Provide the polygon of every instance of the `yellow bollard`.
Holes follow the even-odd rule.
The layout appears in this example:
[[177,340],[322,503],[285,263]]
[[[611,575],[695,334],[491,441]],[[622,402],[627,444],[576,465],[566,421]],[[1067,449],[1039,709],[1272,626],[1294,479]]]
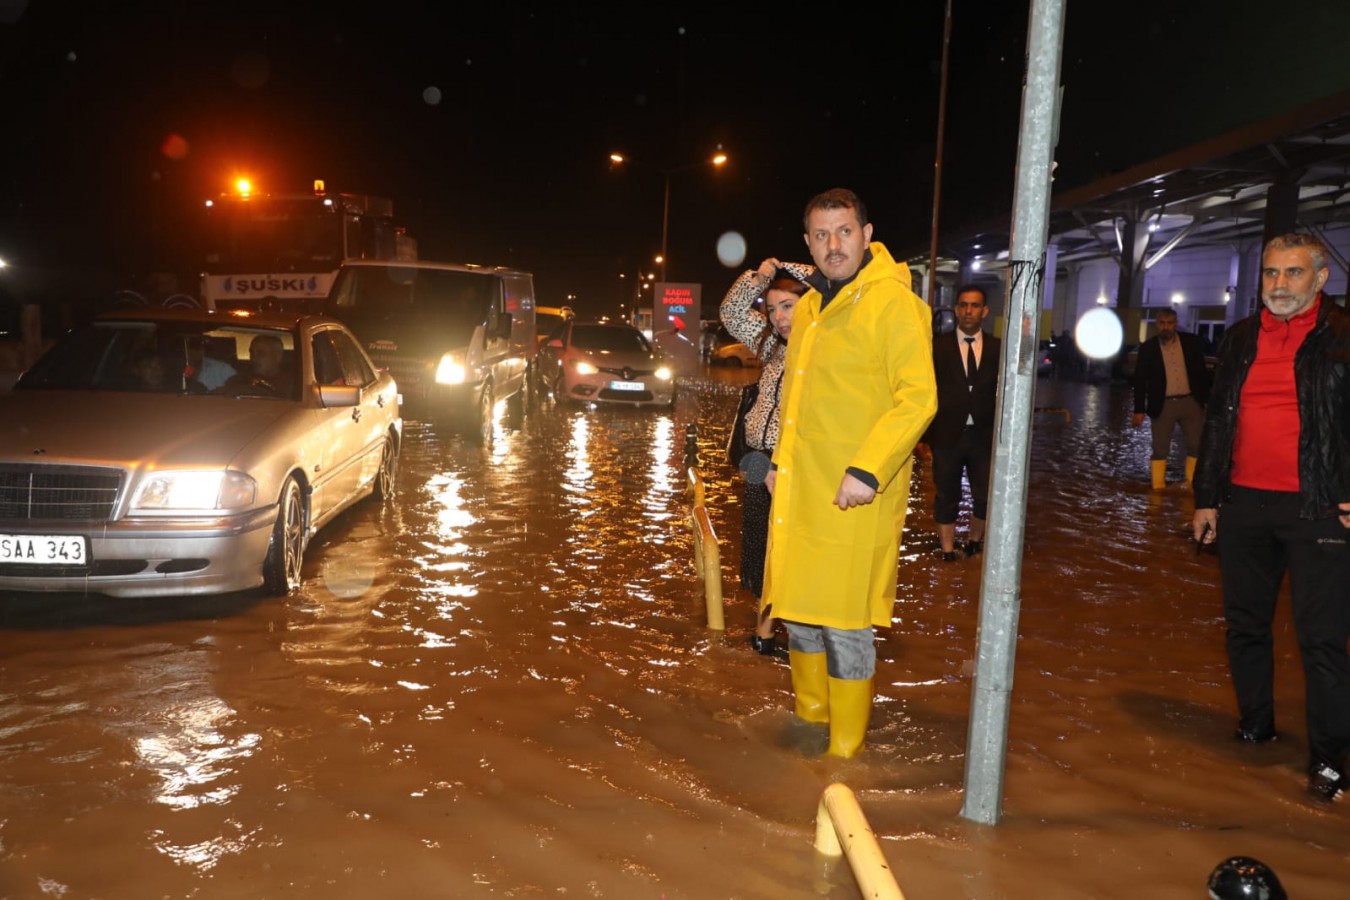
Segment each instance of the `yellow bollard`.
[[697,468],[690,467],[687,472],[688,477],[686,493],[691,499],[691,512],[688,519],[693,539],[696,571],[703,583],[708,624],[709,628],[720,631],[725,630],[720,558],[717,540],[705,503],[705,490],[702,478]]
[[863,897],[878,900],[904,900],[904,896],[884,855],[852,791],[840,782],[827,787],[821,797],[817,812],[815,850],[831,858],[846,855]]
[[700,506],[694,509],[694,516],[699,533],[698,543],[702,544],[701,556],[702,562],[700,573],[703,578],[708,627],[720,631],[725,631],[720,560],[720,555],[716,537],[706,507]]

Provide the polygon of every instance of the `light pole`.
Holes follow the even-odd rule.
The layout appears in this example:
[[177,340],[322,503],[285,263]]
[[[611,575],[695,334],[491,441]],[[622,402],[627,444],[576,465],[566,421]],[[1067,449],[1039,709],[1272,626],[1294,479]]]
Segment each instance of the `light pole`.
[[653,167],[625,156],[617,152],[612,152],[609,157],[612,164],[631,164],[655,169],[664,176],[664,193],[660,253],[656,260],[660,266],[660,281],[665,282],[668,262],[668,232],[672,175],[677,173],[707,166],[720,167],[728,161],[728,156],[719,148],[718,152],[710,158],[671,168]]

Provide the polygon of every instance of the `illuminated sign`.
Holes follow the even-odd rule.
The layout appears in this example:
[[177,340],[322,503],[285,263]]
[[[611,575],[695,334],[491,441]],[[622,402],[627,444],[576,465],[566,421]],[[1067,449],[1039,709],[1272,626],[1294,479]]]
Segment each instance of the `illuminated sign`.
[[[701,316],[702,304],[702,285],[698,283],[656,283],[655,288],[655,319],[654,330],[661,331],[671,328],[681,331],[689,327],[691,322],[696,325]],[[665,328],[661,323],[669,323]]]

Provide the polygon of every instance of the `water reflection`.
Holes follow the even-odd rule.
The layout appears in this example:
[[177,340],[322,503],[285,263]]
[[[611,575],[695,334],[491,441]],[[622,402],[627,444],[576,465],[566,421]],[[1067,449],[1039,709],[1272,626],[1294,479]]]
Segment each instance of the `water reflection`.
[[582,413],[578,412],[571,415],[571,438],[565,455],[570,464],[563,474],[566,480],[565,488],[575,499],[579,516],[588,514],[584,507],[589,505],[588,494],[590,490],[593,473],[591,468],[588,450],[588,441],[590,428],[589,419]]

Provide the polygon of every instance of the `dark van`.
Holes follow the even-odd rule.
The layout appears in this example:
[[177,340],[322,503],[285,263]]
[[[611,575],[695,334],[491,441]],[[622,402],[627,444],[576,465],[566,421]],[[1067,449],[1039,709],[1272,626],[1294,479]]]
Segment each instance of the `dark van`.
[[405,418],[449,423],[477,440],[490,439],[494,406],[501,400],[523,405],[536,346],[534,293],[531,273],[507,269],[420,261],[350,261],[340,268],[327,299],[326,312],[348,324],[377,365],[390,371],[399,385]]

